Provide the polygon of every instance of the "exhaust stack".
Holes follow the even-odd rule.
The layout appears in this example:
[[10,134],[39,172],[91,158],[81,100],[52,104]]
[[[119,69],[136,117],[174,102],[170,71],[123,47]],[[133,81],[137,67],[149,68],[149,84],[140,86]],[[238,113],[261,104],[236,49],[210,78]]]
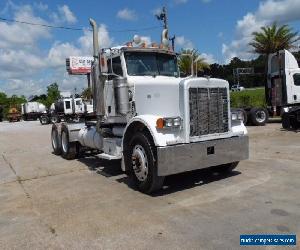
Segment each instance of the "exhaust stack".
[[101,69],[100,64],[99,66],[101,60],[99,57],[99,50],[100,52],[98,37],[98,29],[95,20],[91,19],[89,20],[93,31],[93,51],[94,61],[92,65],[92,74],[91,72],[92,80],[93,102],[93,109],[97,116],[100,121],[102,121],[103,117],[105,116],[104,97],[104,80],[102,76],[101,78]]
[[98,57],[99,51],[99,47],[98,34],[98,30],[96,21],[90,18],[89,20],[90,22],[91,27],[92,25],[93,35],[93,55],[94,57]]

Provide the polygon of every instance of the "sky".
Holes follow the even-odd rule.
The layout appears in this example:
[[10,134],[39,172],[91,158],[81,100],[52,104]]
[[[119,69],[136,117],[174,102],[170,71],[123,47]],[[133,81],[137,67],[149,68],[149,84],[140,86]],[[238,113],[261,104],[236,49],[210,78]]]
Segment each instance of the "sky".
[[175,44],[177,52],[182,48],[196,48],[209,63],[225,64],[229,62],[231,58],[236,56],[242,59],[249,59],[257,57],[248,45],[254,31],[258,31],[263,26],[268,25],[274,22],[291,25],[296,31],[300,31],[300,0],[157,0],[146,1],[128,0],[119,1],[89,0],[80,1],[68,0],[63,1],[57,0],[45,1],[25,0],[0,0],[0,18],[12,19],[20,21],[58,26],[81,28],[81,30],[71,30],[55,29],[12,22],[0,21],[0,92],[5,92],[9,95],[15,94],[28,96],[45,93],[48,85],[56,81],[62,91],[71,91],[75,88],[79,91],[87,87],[86,76],[68,76],[65,67],[65,58],[72,56],[92,56],[92,39],[88,19],[91,17],[96,20],[99,26],[99,38],[101,47],[116,46],[131,41],[135,34],[139,34],[146,43],[159,42],[162,29],[161,24],[154,16],[163,6],[167,7],[169,20],[169,36],[176,36]]

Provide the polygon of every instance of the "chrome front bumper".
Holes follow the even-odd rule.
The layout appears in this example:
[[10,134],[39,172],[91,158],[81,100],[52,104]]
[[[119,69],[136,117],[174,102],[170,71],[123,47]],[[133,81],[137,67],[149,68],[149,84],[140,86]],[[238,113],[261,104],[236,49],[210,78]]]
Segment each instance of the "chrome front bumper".
[[248,136],[238,136],[230,138],[221,139],[185,144],[181,144],[172,146],[160,147],[157,148],[158,174],[160,176],[165,176],[178,173],[220,165],[228,163],[236,162],[250,158],[249,157],[249,141]]

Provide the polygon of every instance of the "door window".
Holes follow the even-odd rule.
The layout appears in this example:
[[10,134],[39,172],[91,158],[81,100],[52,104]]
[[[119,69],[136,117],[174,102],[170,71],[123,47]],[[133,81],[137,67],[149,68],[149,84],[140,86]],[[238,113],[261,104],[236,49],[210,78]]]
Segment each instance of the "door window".
[[66,101],[65,104],[66,102],[66,109],[70,109],[71,108],[70,101]]
[[297,73],[293,75],[294,83],[294,85],[299,86],[300,86],[300,73]]

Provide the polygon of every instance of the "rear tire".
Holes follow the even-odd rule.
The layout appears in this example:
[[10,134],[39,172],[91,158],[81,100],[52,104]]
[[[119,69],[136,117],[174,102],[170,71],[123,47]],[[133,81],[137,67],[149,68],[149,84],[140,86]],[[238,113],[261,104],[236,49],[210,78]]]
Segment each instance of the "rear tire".
[[60,119],[58,115],[54,114],[52,114],[51,117],[51,121],[53,124],[61,122],[60,121]]
[[77,149],[76,142],[70,142],[69,139],[69,133],[67,128],[66,127],[62,127],[61,137],[62,155],[63,158],[68,160],[75,159],[77,155]]
[[44,125],[49,124],[49,120],[48,116],[44,115],[42,115],[39,120],[40,120],[41,125]]
[[267,123],[269,115],[268,114],[267,110],[262,108],[252,108],[250,111],[250,119],[252,124],[256,126],[263,126]]
[[157,169],[156,152],[155,147],[151,141],[144,133],[140,132],[136,132],[133,136],[129,144],[128,156],[125,162],[126,166],[126,169],[129,169],[129,175],[136,185],[139,191],[148,194],[160,189],[162,187],[164,180],[164,176],[157,176]]
[[51,140],[53,151],[55,155],[60,155],[62,152],[61,143],[61,139],[58,132],[57,126],[53,124],[51,132]]

